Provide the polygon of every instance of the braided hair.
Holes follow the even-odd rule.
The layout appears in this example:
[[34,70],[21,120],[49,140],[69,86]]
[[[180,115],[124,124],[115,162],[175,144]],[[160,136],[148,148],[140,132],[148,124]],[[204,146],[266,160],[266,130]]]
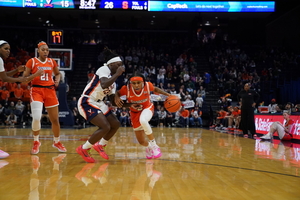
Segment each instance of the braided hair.
[[117,57],[120,56],[115,53],[110,49],[106,46],[105,45],[103,52],[105,62],[106,62],[115,57]]

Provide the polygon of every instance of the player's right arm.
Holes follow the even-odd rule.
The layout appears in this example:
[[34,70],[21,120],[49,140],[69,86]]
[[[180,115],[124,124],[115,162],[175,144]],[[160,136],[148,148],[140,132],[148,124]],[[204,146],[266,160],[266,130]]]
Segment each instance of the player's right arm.
[[31,59],[26,63],[26,67],[24,72],[23,73],[23,77],[27,79],[26,80],[25,83],[29,83],[31,81],[36,77],[40,76],[44,74],[44,70],[38,69],[34,74],[30,75],[31,73],[31,68],[27,66],[31,66],[32,64],[32,59]]

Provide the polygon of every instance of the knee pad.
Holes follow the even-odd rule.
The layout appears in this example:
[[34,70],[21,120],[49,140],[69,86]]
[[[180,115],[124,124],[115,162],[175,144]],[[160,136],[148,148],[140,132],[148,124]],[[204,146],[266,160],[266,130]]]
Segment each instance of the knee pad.
[[31,102],[31,106],[32,118],[33,119],[32,122],[32,129],[33,131],[37,131],[40,130],[41,126],[40,122],[42,114],[43,104],[41,102],[35,101],[33,102]]
[[152,134],[152,129],[149,123],[150,120],[152,116],[152,111],[151,111],[147,109],[146,109],[144,110],[143,110],[141,115],[140,116],[139,121],[140,119],[140,123],[143,128],[144,131],[146,135],[148,135]]

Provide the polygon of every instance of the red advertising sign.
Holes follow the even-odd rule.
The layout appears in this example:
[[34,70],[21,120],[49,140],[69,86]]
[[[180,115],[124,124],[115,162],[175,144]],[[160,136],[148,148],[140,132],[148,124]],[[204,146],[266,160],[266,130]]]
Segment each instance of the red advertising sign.
[[[256,132],[259,133],[263,134],[267,134],[269,130],[272,123],[278,121],[283,124],[285,123],[285,120],[284,120],[282,115],[255,115],[255,122]],[[290,118],[294,120],[295,124],[292,130],[293,139],[300,139],[300,116],[296,115],[291,115]],[[277,133],[273,134],[276,135]]]

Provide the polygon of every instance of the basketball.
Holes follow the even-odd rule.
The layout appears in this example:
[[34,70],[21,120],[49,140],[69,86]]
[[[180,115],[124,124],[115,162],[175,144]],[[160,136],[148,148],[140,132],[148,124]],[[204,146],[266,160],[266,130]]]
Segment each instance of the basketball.
[[181,102],[179,97],[174,95],[171,95],[167,97],[164,103],[164,106],[166,110],[173,113],[173,112],[177,112],[181,107]]

